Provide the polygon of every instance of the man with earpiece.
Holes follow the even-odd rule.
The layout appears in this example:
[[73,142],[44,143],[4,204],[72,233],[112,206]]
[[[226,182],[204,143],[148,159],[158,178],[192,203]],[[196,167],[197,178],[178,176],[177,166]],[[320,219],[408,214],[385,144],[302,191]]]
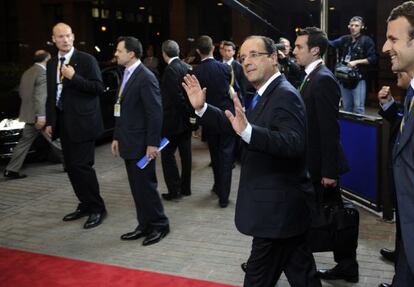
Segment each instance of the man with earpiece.
[[363,18],[359,16],[355,16],[350,19],[348,27],[351,34],[342,36],[328,43],[333,47],[339,49],[338,63],[341,62],[351,68],[354,68],[358,75],[358,79],[352,83],[346,82],[340,79],[343,108],[346,111],[360,114],[364,114],[365,110],[366,86],[367,73],[369,65],[375,64],[377,60],[376,49],[373,41],[369,36],[361,34],[365,27]]

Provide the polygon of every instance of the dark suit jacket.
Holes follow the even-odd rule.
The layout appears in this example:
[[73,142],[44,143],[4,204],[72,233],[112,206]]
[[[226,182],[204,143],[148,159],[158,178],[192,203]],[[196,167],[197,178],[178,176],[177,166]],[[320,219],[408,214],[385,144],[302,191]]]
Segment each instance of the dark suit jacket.
[[158,146],[160,142],[160,138],[162,125],[162,110],[161,97],[159,89],[158,81],[152,72],[141,63],[135,70],[130,77],[123,90],[121,100],[121,116],[116,118],[114,134],[114,140],[119,140],[119,148],[120,156],[125,159],[138,159],[145,155],[147,146]]
[[[103,92],[104,89],[100,70],[97,61],[93,56],[75,49],[69,63],[75,70],[75,74],[72,80],[67,79],[63,79],[63,88],[61,96],[63,103],[63,114],[65,127],[58,127],[67,131],[71,140],[75,142],[79,142],[95,140],[103,131],[103,123],[101,114],[99,97]],[[57,74],[58,58],[55,57],[47,62],[47,89],[48,93],[46,113],[47,119],[47,125],[51,125],[55,132],[57,122],[56,105],[57,81]],[[53,137],[55,138],[59,136],[53,131]]]
[[[404,243],[405,253],[412,273],[414,273],[414,250],[414,246],[412,243],[414,239],[414,161],[414,109],[412,109],[404,126],[402,133],[398,136],[392,152],[392,156],[393,170],[395,185],[402,239]],[[385,111],[380,113],[382,116],[392,123],[400,120],[398,113],[398,108],[395,103]],[[407,103],[404,106],[404,114],[408,114]]]
[[[267,88],[253,111],[247,115],[252,128],[252,134],[250,144],[243,142],[242,146],[241,170],[235,217],[236,226],[241,233],[257,237],[270,238],[287,238],[304,233],[308,229],[310,222],[310,213],[306,198],[313,193],[310,182],[306,175],[305,159],[306,125],[306,117],[304,104],[298,92],[282,75],[273,81]],[[201,119],[201,124],[208,124],[223,132],[231,128],[228,120],[224,113],[218,109],[210,105]]]
[[244,74],[243,68],[241,64],[235,60],[233,60],[232,64],[231,64],[233,69],[234,75],[238,85],[239,90],[237,91],[239,95],[239,97],[242,101],[243,106],[244,104],[244,100],[246,96],[246,92],[248,84],[248,81]]
[[301,91],[306,107],[308,123],[308,140],[307,147],[308,167],[313,181],[319,181],[323,177],[335,179],[348,170],[348,165],[340,141],[340,135],[338,119],[339,109],[339,103],[341,95],[339,84],[331,72],[325,65],[321,65],[314,70],[308,77]]
[[181,134],[186,131],[190,131],[192,128],[190,122],[190,117],[194,117],[194,111],[182,86],[183,78],[191,68],[191,67],[179,59],[174,59],[165,69],[161,84],[161,89],[163,112],[164,119],[162,133],[164,136]]
[[230,109],[228,110],[234,111],[233,103],[228,94],[230,84],[231,74],[231,68],[226,64],[220,62],[214,59],[206,59],[193,69],[194,73],[199,81],[202,88],[207,88],[206,102],[219,108],[222,110]]

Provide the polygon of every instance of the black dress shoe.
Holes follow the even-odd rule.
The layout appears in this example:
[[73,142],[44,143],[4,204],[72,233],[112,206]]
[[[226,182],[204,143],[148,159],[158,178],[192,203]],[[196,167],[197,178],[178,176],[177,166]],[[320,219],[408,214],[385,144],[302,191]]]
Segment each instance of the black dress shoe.
[[247,268],[247,262],[245,262],[241,264],[241,268],[243,272],[246,272]]
[[126,233],[121,236],[121,240],[135,240],[145,236],[149,234],[148,233],[142,230],[136,229],[138,230],[136,230],[132,232]]
[[396,256],[395,250],[391,250],[386,248],[382,248],[380,251],[380,253],[384,259],[389,261],[395,264]]
[[106,217],[107,213],[108,212],[104,211],[102,212],[95,212],[90,214],[87,220],[84,225],[84,229],[88,229],[93,228],[101,224],[104,218]]
[[392,287],[392,284],[385,283],[381,283],[381,285],[380,283],[378,287]]
[[226,208],[228,206],[229,202],[230,201],[227,201],[223,202],[219,201],[219,206],[222,208]]
[[182,195],[178,193],[163,193],[162,196],[163,199],[169,201],[174,201],[178,200],[182,198]]
[[71,221],[76,220],[78,219],[89,215],[89,212],[86,211],[78,208],[73,212],[68,214],[63,217],[63,221]]
[[337,280],[342,279],[348,282],[357,283],[359,280],[359,276],[357,267],[356,266],[356,270],[344,270],[338,265],[331,269],[326,269],[318,270],[317,273],[318,277],[325,280]]
[[3,172],[4,177],[11,179],[20,179],[28,177],[26,176],[28,175],[22,174],[21,174],[18,172],[11,171],[7,170],[4,170],[4,174]]
[[162,230],[154,230],[146,236],[142,244],[144,246],[146,246],[154,244],[158,242],[163,238],[169,233],[169,228]]

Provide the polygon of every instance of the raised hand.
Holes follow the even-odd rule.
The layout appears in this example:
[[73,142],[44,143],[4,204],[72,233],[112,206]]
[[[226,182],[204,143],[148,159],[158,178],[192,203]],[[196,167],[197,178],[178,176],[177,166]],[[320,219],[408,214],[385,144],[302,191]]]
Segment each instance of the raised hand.
[[235,132],[240,135],[246,128],[248,123],[247,119],[243,110],[243,108],[238,97],[234,97],[233,100],[235,111],[235,115],[234,115],[228,110],[224,111],[231,124]]
[[66,78],[70,80],[72,79],[75,73],[75,71],[73,67],[69,65],[62,65],[61,70],[62,75]]
[[187,94],[191,104],[196,111],[202,109],[204,105],[206,96],[206,88],[201,89],[201,87],[196,77],[196,76],[188,74],[184,76],[182,85],[185,90]]
[[337,181],[336,179],[332,179],[324,177],[321,180],[321,182],[322,186],[327,187],[336,187],[337,185]]
[[381,104],[384,104],[390,101],[392,97],[390,91],[390,87],[388,86],[383,86],[379,92],[378,93],[378,99]]

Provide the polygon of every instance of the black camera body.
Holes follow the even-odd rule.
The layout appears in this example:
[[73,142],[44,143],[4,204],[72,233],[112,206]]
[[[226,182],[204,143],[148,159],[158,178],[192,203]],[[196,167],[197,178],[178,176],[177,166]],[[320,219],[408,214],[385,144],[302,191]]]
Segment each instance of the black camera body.
[[285,45],[282,43],[277,43],[275,44],[274,45],[275,49],[278,50],[285,50]]

